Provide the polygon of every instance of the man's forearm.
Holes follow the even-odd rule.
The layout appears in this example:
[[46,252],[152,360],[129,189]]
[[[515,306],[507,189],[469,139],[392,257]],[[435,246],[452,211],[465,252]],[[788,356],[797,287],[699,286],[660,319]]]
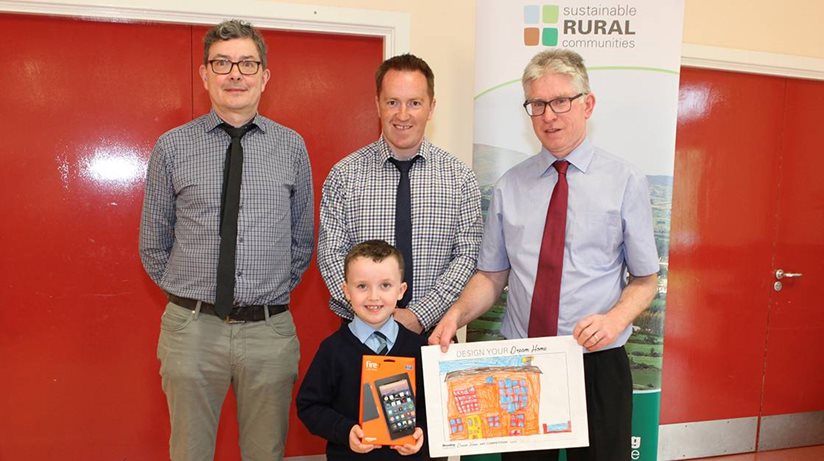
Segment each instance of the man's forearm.
[[618,320],[625,326],[630,325],[643,311],[647,309],[657,292],[657,283],[658,277],[656,273],[651,275],[640,277],[631,277],[629,282],[622,292],[618,301],[608,313],[607,315],[615,317]]
[[467,324],[489,310],[500,295],[507,283],[509,269],[502,271],[494,272],[478,271],[470,280],[463,292],[459,298],[450,310],[455,310],[457,314],[457,323],[459,328]]

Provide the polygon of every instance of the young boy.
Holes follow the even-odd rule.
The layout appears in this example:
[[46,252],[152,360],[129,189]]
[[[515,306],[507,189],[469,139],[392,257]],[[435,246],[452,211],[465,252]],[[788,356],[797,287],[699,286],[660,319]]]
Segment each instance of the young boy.
[[[354,246],[345,258],[343,291],[355,314],[352,322],[344,325],[321,343],[297,395],[298,416],[310,432],[327,440],[327,460],[371,459],[380,460],[403,459],[425,459],[425,454],[421,452],[424,440],[422,424],[425,420],[421,364],[421,347],[426,345],[426,338],[412,332],[394,320],[393,314],[398,300],[402,298],[406,288],[403,278],[403,258],[396,248],[381,240],[369,240]],[[414,357],[416,361],[416,413],[415,444],[387,447],[364,443],[362,430],[358,423],[361,385],[361,364],[363,355],[378,355],[385,346],[387,355]],[[381,342],[380,335],[387,338]]]

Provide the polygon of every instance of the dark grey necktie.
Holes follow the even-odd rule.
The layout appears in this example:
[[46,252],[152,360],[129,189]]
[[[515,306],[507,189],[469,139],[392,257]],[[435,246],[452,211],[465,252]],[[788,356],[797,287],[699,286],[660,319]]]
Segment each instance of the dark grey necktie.
[[217,272],[217,284],[215,300],[215,310],[219,317],[225,319],[231,310],[234,304],[235,272],[236,266],[236,248],[243,159],[243,151],[240,139],[254,126],[250,124],[240,128],[236,128],[224,123],[219,126],[231,136],[231,143],[227,151],[227,156],[224,166],[224,176],[221,207],[220,238],[219,256]]
[[398,307],[407,307],[412,296],[413,288],[412,230],[411,201],[411,193],[409,172],[413,164],[420,157],[416,156],[410,160],[402,161],[390,157],[389,161],[397,167],[400,173],[400,179],[397,187],[395,217],[395,244],[404,259],[404,280],[407,284],[407,289],[403,297],[398,303]]

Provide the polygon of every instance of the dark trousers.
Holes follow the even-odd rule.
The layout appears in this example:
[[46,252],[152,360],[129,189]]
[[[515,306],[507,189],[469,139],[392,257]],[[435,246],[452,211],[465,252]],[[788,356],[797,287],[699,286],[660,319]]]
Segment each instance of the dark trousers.
[[[631,452],[632,386],[632,379],[627,356],[624,347],[598,352],[584,354],[584,365],[588,422],[589,446],[580,448],[570,448],[566,450],[568,461],[629,461]],[[502,461],[557,461],[560,450],[540,450],[534,451],[503,453],[501,457]]]

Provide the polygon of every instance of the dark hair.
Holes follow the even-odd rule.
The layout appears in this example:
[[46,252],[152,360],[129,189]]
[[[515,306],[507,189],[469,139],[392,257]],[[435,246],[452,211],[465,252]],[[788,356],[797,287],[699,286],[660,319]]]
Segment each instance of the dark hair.
[[376,95],[380,95],[385,74],[390,70],[403,71],[419,71],[425,76],[427,83],[427,88],[430,99],[434,99],[434,73],[426,62],[422,59],[414,55],[408,53],[390,58],[384,61],[378,68],[375,75],[376,85]]
[[382,240],[368,240],[355,245],[347,254],[344,261],[344,279],[348,279],[348,273],[351,262],[358,258],[367,258],[375,262],[381,262],[387,258],[396,258],[400,269],[402,280],[403,276],[404,260],[398,249]]
[[209,30],[204,37],[204,66],[209,61],[209,52],[212,45],[219,40],[226,40],[244,38],[249,38],[253,40],[258,50],[263,68],[267,68],[267,47],[263,38],[255,28],[249,22],[235,19],[231,19],[220,23]]

